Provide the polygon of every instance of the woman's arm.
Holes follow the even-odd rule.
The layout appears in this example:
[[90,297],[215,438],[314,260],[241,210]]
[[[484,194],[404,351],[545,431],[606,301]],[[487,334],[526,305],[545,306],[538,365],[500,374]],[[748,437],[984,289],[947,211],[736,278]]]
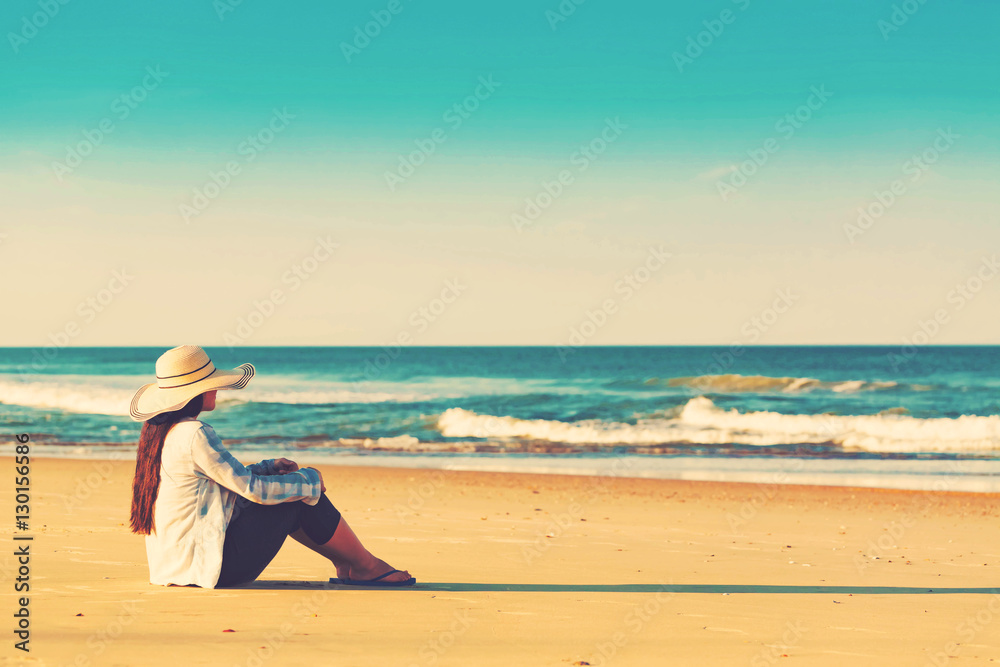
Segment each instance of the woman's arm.
[[[244,466],[226,449],[212,427],[206,424],[193,433],[191,444],[191,455],[198,471],[225,487],[254,502],[267,505],[298,500],[302,500],[308,504],[314,504],[318,502],[324,488],[319,472],[311,468],[300,469],[292,462],[296,469],[285,474],[261,475],[251,468],[270,462],[270,469],[276,469],[276,462],[266,461],[248,468]],[[287,468],[287,464],[280,464]]]
[[299,470],[299,466],[295,462],[285,458],[269,459],[246,466],[250,470],[258,475],[280,475]]

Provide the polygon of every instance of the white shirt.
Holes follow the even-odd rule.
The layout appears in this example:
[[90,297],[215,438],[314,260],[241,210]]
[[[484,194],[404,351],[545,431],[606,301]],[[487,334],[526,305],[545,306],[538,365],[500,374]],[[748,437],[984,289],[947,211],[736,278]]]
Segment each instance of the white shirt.
[[145,537],[151,584],[197,585],[204,588],[214,588],[220,576],[226,527],[233,515],[237,494],[253,502],[268,505],[300,500],[314,506],[321,498],[321,482],[318,472],[309,468],[286,474],[277,474],[271,459],[245,467],[228,452],[211,426],[190,417],[177,423],[167,434],[162,451],[159,489],[154,508],[154,526],[150,534]]

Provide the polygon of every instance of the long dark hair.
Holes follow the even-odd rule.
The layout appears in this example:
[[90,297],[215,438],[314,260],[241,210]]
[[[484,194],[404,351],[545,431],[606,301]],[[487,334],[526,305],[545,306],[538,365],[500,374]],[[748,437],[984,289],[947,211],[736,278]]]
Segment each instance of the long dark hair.
[[154,508],[158,492],[162,451],[166,436],[170,429],[182,419],[197,416],[203,409],[203,395],[199,395],[191,400],[179,410],[160,414],[143,423],[138,445],[134,478],[131,511],[131,531],[143,535],[149,535],[154,529]]

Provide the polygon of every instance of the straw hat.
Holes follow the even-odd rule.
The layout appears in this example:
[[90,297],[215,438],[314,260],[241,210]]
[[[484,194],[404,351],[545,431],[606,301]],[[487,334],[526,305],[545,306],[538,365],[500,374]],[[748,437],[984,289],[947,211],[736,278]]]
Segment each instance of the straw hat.
[[139,389],[131,401],[130,414],[134,421],[146,421],[159,414],[178,410],[198,395],[214,390],[243,389],[254,376],[255,370],[251,364],[244,364],[233,370],[221,370],[216,368],[205,351],[200,346],[186,345],[171,349],[160,356],[155,365],[157,381],[146,385]]

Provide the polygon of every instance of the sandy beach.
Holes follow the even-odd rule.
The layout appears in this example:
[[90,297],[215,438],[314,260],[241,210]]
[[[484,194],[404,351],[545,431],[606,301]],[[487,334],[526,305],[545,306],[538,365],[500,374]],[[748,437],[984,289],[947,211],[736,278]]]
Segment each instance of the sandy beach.
[[[16,650],[10,629],[2,653],[5,664],[46,665],[555,665],[843,665],[945,665],[1000,661],[1000,541],[998,496],[988,495],[369,468],[322,467],[330,496],[373,552],[419,578],[413,590],[357,590],[325,585],[334,568],[291,539],[256,583],[244,589],[209,590],[149,585],[143,540],[127,528],[133,463],[33,458],[31,471],[30,654]],[[16,577],[15,542],[6,530],[2,566],[8,583]],[[7,585],[4,594],[8,624],[22,595]],[[6,507],[14,509],[13,491],[4,491]]]

